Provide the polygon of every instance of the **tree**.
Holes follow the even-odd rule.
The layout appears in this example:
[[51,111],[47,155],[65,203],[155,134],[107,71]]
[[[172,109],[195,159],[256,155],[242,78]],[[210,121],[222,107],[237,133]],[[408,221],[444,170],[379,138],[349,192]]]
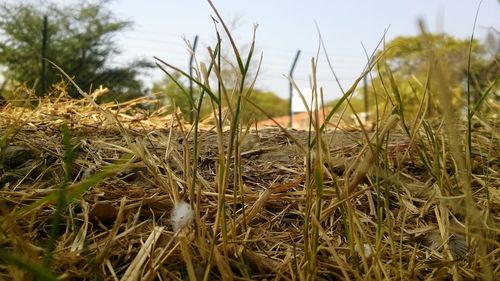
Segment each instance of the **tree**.
[[[288,115],[289,105],[289,101],[281,98],[274,93],[269,91],[254,90],[250,95],[249,99],[257,105],[266,113],[271,117],[276,117]],[[249,122],[257,121],[267,119],[267,117],[264,113],[260,111],[250,104],[246,104],[246,108],[241,114],[242,122],[245,124]]]
[[[182,79],[178,73],[172,75],[177,83],[168,78],[162,81],[155,83],[153,87],[153,93],[159,97],[162,105],[167,107],[167,112],[174,112],[176,108],[179,108],[185,120],[189,120],[189,112],[190,108],[189,103],[187,83],[186,79]],[[272,117],[288,115],[288,101],[280,98],[274,92],[254,90],[248,98]],[[266,115],[251,105],[245,102],[245,110],[242,111],[240,117],[243,125],[256,120],[268,119]],[[205,95],[200,114],[200,120],[210,117],[211,109],[208,95]],[[198,104],[199,92],[195,87],[194,96],[194,101],[196,107]],[[222,107],[228,106],[224,98]]]
[[[493,84],[494,84],[494,93],[500,87],[500,83],[496,80],[500,78],[500,33],[494,29],[491,30],[486,37],[485,43],[483,44],[486,50],[485,52],[485,56],[475,64],[473,69],[471,70],[469,80],[474,92],[481,93]],[[500,96],[494,95],[493,97],[498,101]]]
[[[143,61],[135,61],[120,67],[110,67],[110,58],[121,53],[112,37],[119,32],[130,26],[132,22],[117,20],[110,11],[105,8],[106,1],[89,2],[82,1],[70,6],[59,6],[54,3],[44,4],[24,3],[0,4],[0,65],[5,68],[2,74],[9,85],[23,84],[29,87],[35,87],[40,81],[43,20],[45,14],[48,19],[48,44],[46,56],[49,60],[55,63],[71,76],[80,87],[85,90],[103,85],[109,88],[112,99],[122,100],[141,95],[142,85],[137,76],[142,68],[151,66]],[[61,79],[61,74],[55,69],[47,66],[46,85],[52,85]],[[69,94],[74,97],[79,97],[78,93],[73,88]]]
[[[186,85],[187,83],[186,79],[183,79],[179,73],[175,73],[172,75],[173,79],[167,78],[159,82],[154,83],[152,91],[158,98],[160,101],[161,106],[165,106],[168,113],[172,113],[178,108],[179,108],[185,120],[189,120],[191,107],[190,106],[189,90]],[[202,102],[202,109],[200,114],[202,118],[210,112],[210,108],[208,102],[208,97],[205,96],[206,101]],[[199,91],[195,89],[193,96],[194,101],[193,108],[197,106],[197,101],[199,98]]]
[[[471,76],[476,77],[487,69],[490,76],[492,71],[498,74],[498,66],[495,70],[495,65],[486,54],[484,46],[477,40],[472,41],[472,49],[470,39],[461,40],[445,34],[428,34],[415,36],[401,36],[387,43],[384,49],[378,52],[377,57],[382,58],[374,70],[374,78],[370,86],[368,85],[369,96],[378,95],[380,101],[389,96],[395,104],[395,91],[397,90],[400,94],[402,106],[406,107],[404,111],[410,114],[415,113],[426,91],[430,93],[428,101],[430,110],[439,112],[439,103],[436,96],[443,82],[436,73],[436,66],[439,65],[440,69],[444,70],[448,82],[446,86],[454,93],[450,103],[460,106],[465,104],[466,98],[467,75],[469,50],[471,49]],[[475,83],[471,90],[472,97],[477,100],[484,89],[485,83]],[[375,98],[370,98],[371,105],[374,106]],[[390,76],[394,78],[392,82]]]

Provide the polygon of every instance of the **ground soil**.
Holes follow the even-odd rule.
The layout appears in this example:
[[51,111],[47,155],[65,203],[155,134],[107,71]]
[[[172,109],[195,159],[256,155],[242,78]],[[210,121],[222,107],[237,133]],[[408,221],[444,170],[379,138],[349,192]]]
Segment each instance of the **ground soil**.
[[[189,125],[179,123],[175,118],[162,116],[148,116],[143,113],[113,111],[115,118],[121,122],[121,128],[99,110],[70,101],[56,103],[52,102],[34,109],[23,109],[6,106],[1,110],[0,135],[5,139],[0,170],[0,187],[2,215],[15,220],[8,223],[4,222],[3,246],[20,251],[20,255],[36,261],[41,260],[47,243],[57,202],[53,200],[20,215],[14,213],[58,191],[64,184],[68,189],[92,177],[125,155],[135,155],[130,165],[102,179],[69,204],[62,214],[53,253],[53,271],[70,279],[81,278],[93,279],[94,274],[100,274],[102,279],[111,279],[111,267],[119,277],[125,272],[154,227],[164,227],[165,237],[157,241],[158,249],[174,236],[169,217],[174,204],[171,189],[176,188],[181,200],[190,201],[188,189],[192,165],[197,164],[198,179],[196,185],[204,191],[198,198],[202,220],[208,226],[213,225],[217,208],[217,166],[220,160],[217,134],[213,128],[205,127],[199,132],[199,159],[193,160],[194,135]],[[238,229],[235,238],[244,240],[242,236],[249,235],[245,243],[236,243],[233,255],[240,256],[252,269],[254,279],[267,274],[284,264],[290,264],[278,271],[290,278],[288,271],[292,266],[285,251],[297,247],[297,254],[301,256],[303,213],[305,201],[305,188],[308,182],[306,161],[317,162],[304,152],[311,137],[308,131],[286,130],[271,127],[241,133],[239,141],[239,165],[231,164],[226,203],[236,212],[245,203],[245,209],[254,206],[265,190],[272,190],[260,212],[247,223],[247,230]],[[415,248],[426,232],[435,231],[436,220],[432,217],[433,211],[426,203],[430,179],[417,152],[418,147],[396,126],[382,143],[386,165],[404,175],[402,185],[386,183],[394,188],[387,204],[396,226],[403,217],[402,210],[415,213],[405,219],[410,230],[394,233],[398,240]],[[325,171],[323,198],[326,210],[338,197],[335,185],[344,186],[346,173],[363,154],[363,150],[372,132],[335,130],[331,129],[322,135]],[[333,209],[330,219],[324,222],[325,232],[348,263],[357,260],[349,252],[338,211]],[[374,189],[367,188],[373,185],[373,170],[369,170],[353,193],[366,189],[354,202],[358,211],[369,217],[373,217]],[[329,280],[342,276],[340,265],[333,262],[325,248],[318,255],[319,277]],[[165,278],[182,278],[186,273],[185,265],[178,250],[166,259],[162,273]],[[489,161],[490,179],[497,176],[500,167],[498,154],[476,154],[478,161]],[[67,150],[64,146],[62,124],[67,124],[74,153],[73,165],[67,166]],[[490,181],[489,189],[496,190],[490,208],[494,220],[498,219],[498,181]],[[400,186],[405,186],[415,196],[403,206],[398,200]],[[415,276],[434,274],[433,265],[419,266]],[[482,149],[498,148],[498,139],[490,138]],[[122,221],[110,245],[109,238],[118,218]],[[431,256],[430,261],[439,262],[424,250],[425,241],[416,256]],[[108,247],[104,265],[97,265],[101,252]],[[5,276],[12,274],[12,270],[0,264],[0,273]],[[202,254],[194,257],[197,266],[203,265]],[[480,177],[473,184],[476,191],[482,188]],[[229,132],[225,131],[224,147],[228,146]],[[483,175],[484,165],[476,167],[476,173]],[[222,274],[220,268],[210,275],[215,278]],[[374,234],[374,225],[367,228],[367,233]],[[418,262],[407,256],[405,263]],[[479,123],[477,130],[487,130]],[[464,215],[457,211],[457,217]]]

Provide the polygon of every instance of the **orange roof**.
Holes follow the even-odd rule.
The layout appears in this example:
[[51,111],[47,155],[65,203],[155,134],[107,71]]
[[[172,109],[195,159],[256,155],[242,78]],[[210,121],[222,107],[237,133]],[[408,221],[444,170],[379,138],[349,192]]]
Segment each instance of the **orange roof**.
[[[257,128],[261,128],[269,126],[276,126],[276,123],[283,127],[290,127],[290,118],[289,114],[284,116],[281,116],[270,119],[258,121],[256,123]],[[293,114],[293,128],[297,129],[301,129],[301,130],[309,128],[309,112],[299,112]],[[320,111],[319,116],[319,122],[322,124],[324,121],[325,117],[329,112],[333,108],[326,108]],[[330,119],[330,123],[332,123],[332,126],[337,124],[339,118],[335,118]],[[314,119],[315,112],[316,111],[312,112]]]

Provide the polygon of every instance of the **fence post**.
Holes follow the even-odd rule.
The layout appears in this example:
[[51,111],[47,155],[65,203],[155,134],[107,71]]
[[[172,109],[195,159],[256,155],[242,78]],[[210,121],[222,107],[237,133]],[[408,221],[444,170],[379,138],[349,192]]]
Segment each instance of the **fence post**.
[[[290,128],[294,127],[293,126],[293,110],[292,106],[293,94],[293,86],[290,80],[289,83],[289,97],[290,97],[289,101],[289,105],[290,123]],[[294,60],[290,69],[289,74],[290,79],[294,78],[293,77],[293,72],[301,52],[300,50],[297,50]]]
[[47,79],[46,64],[46,56],[48,36],[48,17],[44,14],[43,21],[42,39],[41,58],[41,66],[40,81],[41,85],[39,95],[41,97],[45,94],[46,88]]

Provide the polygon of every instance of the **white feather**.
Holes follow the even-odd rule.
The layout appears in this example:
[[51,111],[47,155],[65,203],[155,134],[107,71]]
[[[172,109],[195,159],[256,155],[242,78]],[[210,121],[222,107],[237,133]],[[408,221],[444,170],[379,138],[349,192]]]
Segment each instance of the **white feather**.
[[171,222],[174,232],[176,232],[181,229],[190,224],[194,218],[194,214],[190,204],[187,203],[183,201],[180,201],[173,209],[171,215]]

